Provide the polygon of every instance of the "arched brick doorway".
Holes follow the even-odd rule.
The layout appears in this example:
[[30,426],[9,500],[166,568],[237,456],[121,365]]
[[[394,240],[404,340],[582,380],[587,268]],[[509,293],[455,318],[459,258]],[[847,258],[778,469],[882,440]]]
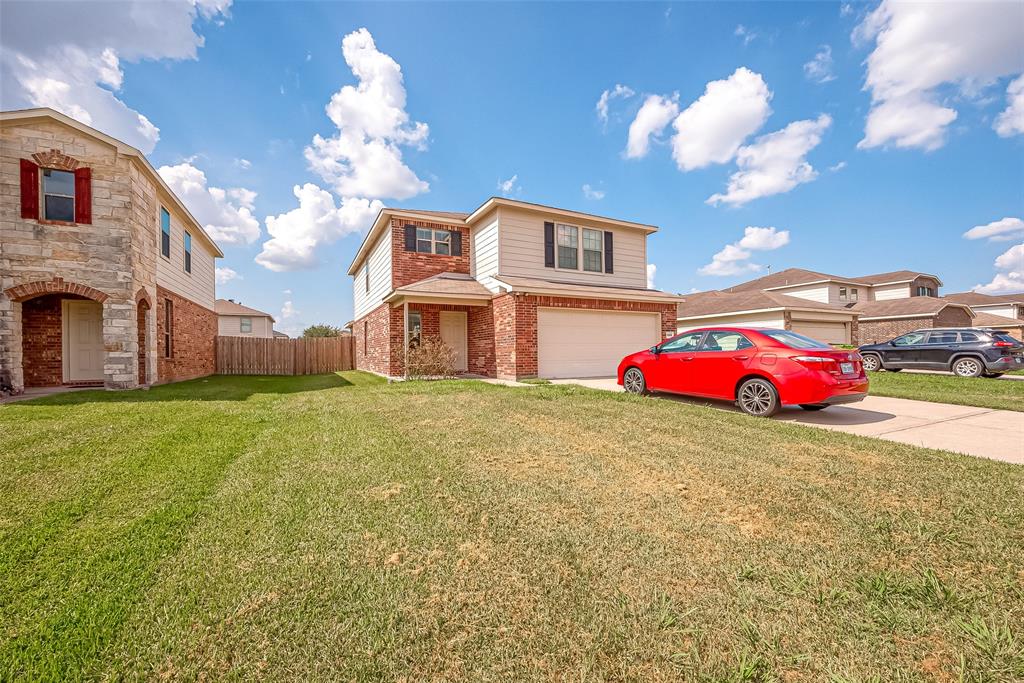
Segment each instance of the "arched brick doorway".
[[50,280],[26,283],[9,288],[3,292],[20,311],[20,329],[14,331],[20,338],[20,359],[14,359],[14,380],[20,379],[23,387],[44,387],[68,384],[89,385],[104,385],[103,304],[108,298],[107,294],[97,289],[58,278]]

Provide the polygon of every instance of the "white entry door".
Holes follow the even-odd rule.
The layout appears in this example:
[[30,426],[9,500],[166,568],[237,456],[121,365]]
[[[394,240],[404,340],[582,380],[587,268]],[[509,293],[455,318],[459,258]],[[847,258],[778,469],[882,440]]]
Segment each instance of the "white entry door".
[[624,356],[651,347],[661,341],[661,319],[658,313],[619,312],[579,309],[553,309],[539,308],[538,313],[538,375],[543,378],[611,377],[615,375],[619,363]]
[[67,300],[63,301],[64,334],[64,373],[65,381],[103,381],[104,349],[102,330],[102,304],[90,301]]
[[466,372],[467,368],[468,347],[467,328],[467,316],[465,312],[442,311],[439,315],[440,334],[442,341],[453,349],[456,355],[455,369],[460,372]]

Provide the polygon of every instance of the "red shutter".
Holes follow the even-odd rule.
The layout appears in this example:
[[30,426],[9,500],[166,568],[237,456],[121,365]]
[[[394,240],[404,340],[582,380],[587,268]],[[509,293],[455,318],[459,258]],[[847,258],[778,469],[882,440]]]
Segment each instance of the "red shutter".
[[28,159],[20,159],[21,208],[21,217],[28,219],[39,219],[39,166]]
[[75,169],[75,222],[81,224],[91,224],[91,209],[92,205],[91,182],[91,169],[86,167]]

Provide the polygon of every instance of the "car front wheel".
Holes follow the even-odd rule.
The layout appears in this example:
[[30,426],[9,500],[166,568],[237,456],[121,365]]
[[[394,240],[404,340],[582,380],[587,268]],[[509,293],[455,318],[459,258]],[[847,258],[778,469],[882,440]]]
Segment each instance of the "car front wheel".
[[646,393],[646,383],[643,374],[639,369],[634,367],[629,369],[624,373],[623,382],[623,386],[626,392],[638,395],[642,395]]
[[778,394],[774,386],[766,379],[753,378],[746,381],[740,386],[737,398],[737,404],[744,413],[757,417],[769,417],[776,414],[781,408]]
[[978,359],[971,357],[965,357],[955,361],[952,368],[954,373],[958,376],[966,378],[978,377],[984,372],[984,368]]
[[872,354],[865,354],[862,359],[863,368],[867,371],[878,371],[881,367],[881,362],[879,356]]

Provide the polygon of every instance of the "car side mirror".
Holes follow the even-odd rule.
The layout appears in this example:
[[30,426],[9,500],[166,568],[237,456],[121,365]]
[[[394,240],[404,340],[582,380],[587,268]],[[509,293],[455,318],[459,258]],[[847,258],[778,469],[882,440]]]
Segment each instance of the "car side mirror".
[[661,347],[658,345],[654,345],[656,346],[649,348],[650,352],[655,354],[656,355],[661,353]]

